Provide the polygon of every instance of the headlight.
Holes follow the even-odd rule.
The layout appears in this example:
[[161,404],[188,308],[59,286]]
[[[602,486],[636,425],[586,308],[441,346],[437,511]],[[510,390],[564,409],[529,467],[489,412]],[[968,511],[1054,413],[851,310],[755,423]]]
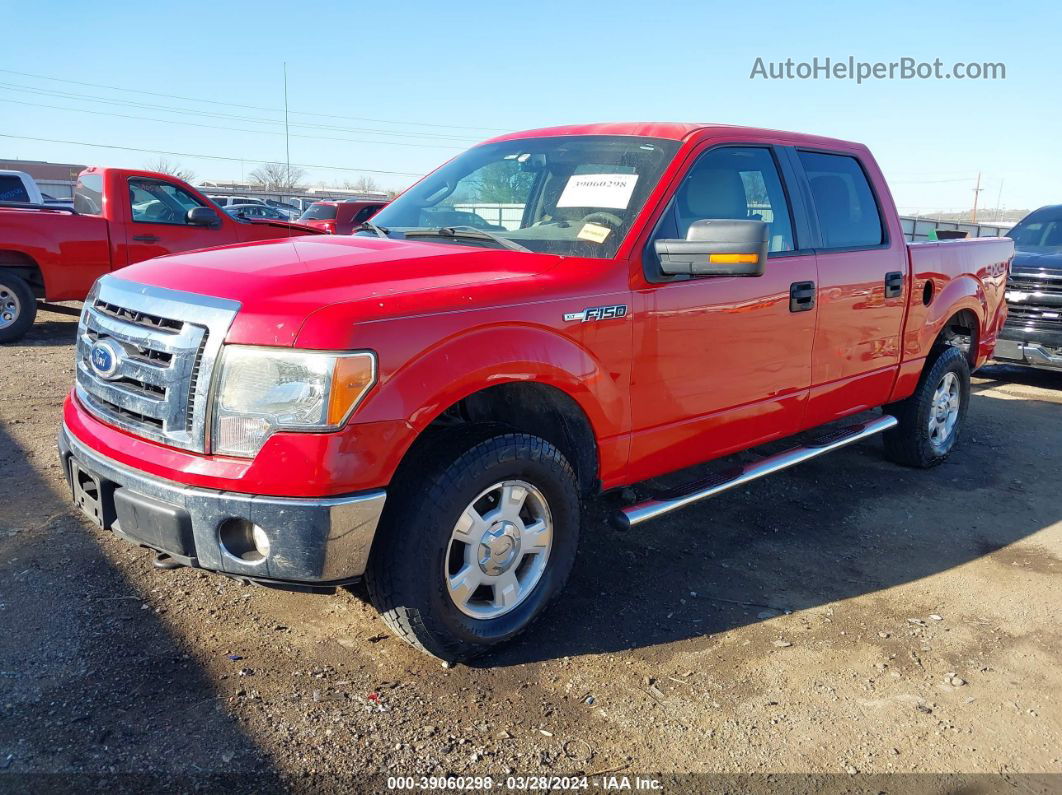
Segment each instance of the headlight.
[[371,352],[340,354],[234,345],[224,347],[214,403],[212,445],[215,453],[249,457],[254,455],[274,430],[321,431],[338,429],[373,385],[376,377],[376,356]]

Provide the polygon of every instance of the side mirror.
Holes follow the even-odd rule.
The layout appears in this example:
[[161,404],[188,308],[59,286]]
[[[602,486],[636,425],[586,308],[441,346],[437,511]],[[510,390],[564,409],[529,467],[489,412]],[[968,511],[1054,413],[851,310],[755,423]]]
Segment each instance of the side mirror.
[[663,272],[669,275],[762,276],[768,253],[768,223],[758,220],[707,219],[695,221],[690,226],[685,240],[658,239],[653,244]]
[[189,225],[207,227],[215,227],[220,225],[221,220],[216,211],[209,207],[202,206],[189,209],[186,214],[186,223]]

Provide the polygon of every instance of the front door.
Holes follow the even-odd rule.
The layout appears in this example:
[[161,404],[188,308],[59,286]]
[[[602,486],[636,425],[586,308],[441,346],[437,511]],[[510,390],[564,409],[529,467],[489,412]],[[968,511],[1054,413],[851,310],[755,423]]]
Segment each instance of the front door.
[[631,390],[632,410],[631,464],[634,481],[684,467],[795,432],[800,423],[809,387],[816,312],[813,297],[817,276],[815,254],[799,248],[790,207],[778,168],[777,154],[770,146],[725,146],[702,152],[687,171],[652,238],[683,239],[692,221],[703,219],[759,219],[770,223],[769,258],[762,275],[754,277],[668,277],[659,272],[651,240],[643,252],[645,280],[635,294],[636,336]]
[[188,210],[205,204],[179,186],[163,180],[143,177],[130,177],[128,181],[128,194],[130,223],[126,226],[127,265],[162,255],[188,250],[222,245],[236,242],[231,225],[224,223],[215,228],[191,225],[185,220]]

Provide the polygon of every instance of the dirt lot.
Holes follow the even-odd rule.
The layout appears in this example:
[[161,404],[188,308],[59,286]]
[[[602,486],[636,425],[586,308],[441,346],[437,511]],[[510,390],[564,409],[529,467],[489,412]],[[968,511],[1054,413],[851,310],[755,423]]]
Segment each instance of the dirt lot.
[[527,636],[474,666],[445,669],[391,637],[358,592],[321,597],[250,587],[194,570],[154,571],[150,555],[84,523],[69,508],[54,448],[61,401],[71,381],[74,320],[47,316],[23,342],[0,352],[0,773],[158,773],[181,782],[209,773],[248,773],[283,782],[366,782],[372,774],[554,773],[797,772],[850,775],[899,771],[985,773],[1017,789],[1022,772],[1062,773],[1062,376],[990,366],[976,377],[966,435],[951,461],[928,473],[887,465],[874,439],[625,534],[608,528],[600,505],[589,508],[579,562],[565,596]]

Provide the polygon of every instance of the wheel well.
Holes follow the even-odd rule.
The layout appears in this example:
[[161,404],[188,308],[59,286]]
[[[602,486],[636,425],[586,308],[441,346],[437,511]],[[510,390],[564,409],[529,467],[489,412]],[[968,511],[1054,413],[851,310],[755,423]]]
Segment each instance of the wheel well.
[[536,435],[551,443],[563,453],[575,470],[581,494],[588,495],[599,490],[597,441],[589,420],[574,399],[555,387],[534,383],[508,383],[487,388],[472,394],[446,409],[420,434],[404,457],[400,470],[410,461],[419,461],[432,452],[443,439],[457,435],[468,437],[469,432],[514,431]]
[[958,312],[948,319],[938,336],[934,347],[946,345],[956,347],[963,351],[971,367],[975,365],[977,357],[979,330],[979,323],[975,314],[970,309],[963,309]]
[[29,256],[21,252],[0,250],[0,268],[16,273],[29,285],[35,297],[41,299],[45,298],[45,285],[42,272],[36,262]]

